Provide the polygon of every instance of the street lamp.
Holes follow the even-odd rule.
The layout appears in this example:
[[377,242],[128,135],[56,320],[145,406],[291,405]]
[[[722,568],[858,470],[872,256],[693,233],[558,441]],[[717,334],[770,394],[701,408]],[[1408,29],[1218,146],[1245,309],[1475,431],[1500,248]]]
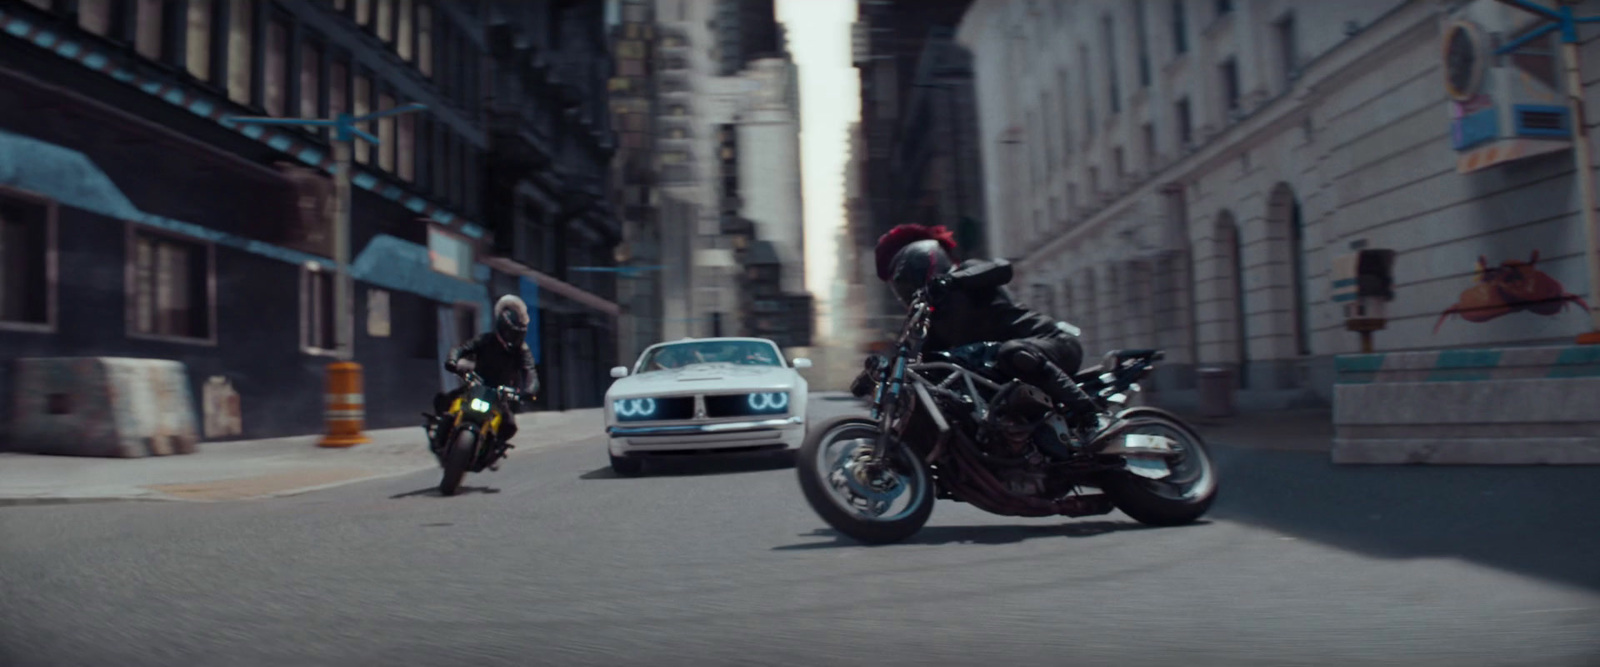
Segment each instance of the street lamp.
[[225,116],[222,120],[226,122],[266,125],[291,125],[335,128],[333,143],[336,161],[335,199],[337,212],[334,233],[334,259],[336,263],[336,273],[333,308],[337,319],[335,334],[335,357],[343,361],[353,361],[354,316],[353,309],[353,283],[350,278],[350,226],[352,169],[351,160],[353,140],[358,137],[374,145],[382,143],[377,137],[356,127],[357,124],[401,114],[427,110],[427,105],[412,103],[357,117],[342,112],[332,119]]
[[1566,80],[1577,175],[1582,196],[1590,299],[1597,304],[1590,307],[1591,331],[1577,337],[1578,344],[1600,344],[1600,226],[1596,216],[1597,200],[1590,146],[1584,110],[1584,95],[1579,56],[1577,23],[1600,23],[1600,16],[1576,18],[1569,0],[1562,0],[1559,9],[1553,9],[1525,0],[1498,0],[1496,1],[1547,19],[1549,23],[1497,49],[1496,55],[1504,55],[1520,48],[1527,43],[1554,31],[1559,31],[1566,65]]

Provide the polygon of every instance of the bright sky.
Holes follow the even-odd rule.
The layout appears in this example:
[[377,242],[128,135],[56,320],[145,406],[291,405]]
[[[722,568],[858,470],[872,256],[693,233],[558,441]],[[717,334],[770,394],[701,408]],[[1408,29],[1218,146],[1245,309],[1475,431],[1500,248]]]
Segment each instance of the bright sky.
[[843,171],[849,156],[848,126],[859,118],[859,82],[851,61],[850,26],[856,15],[856,0],[777,0],[777,18],[785,25],[790,50],[799,69],[802,124],[801,146],[806,250],[805,263],[806,287],[818,300],[819,312],[831,295],[831,284],[836,271],[835,233],[845,222]]

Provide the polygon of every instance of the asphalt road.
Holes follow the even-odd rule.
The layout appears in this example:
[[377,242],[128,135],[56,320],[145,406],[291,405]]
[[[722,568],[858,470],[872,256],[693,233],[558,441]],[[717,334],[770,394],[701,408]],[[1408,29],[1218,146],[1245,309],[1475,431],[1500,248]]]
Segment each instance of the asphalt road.
[[[1207,524],[1144,530],[1120,515],[1091,519],[1011,519],[941,501],[928,528],[907,544],[870,548],[838,541],[802,500],[792,470],[759,458],[675,465],[640,479],[612,479],[599,439],[523,453],[498,472],[468,477],[469,493],[452,499],[433,496],[434,473],[371,482],[289,498],[225,503],[117,503],[0,508],[0,666],[630,665],[1218,665],[1227,667],[1313,665],[1600,665],[1599,469],[1333,468],[1318,454],[1217,449],[1225,495]],[[836,412],[847,404],[820,401],[813,409]]]

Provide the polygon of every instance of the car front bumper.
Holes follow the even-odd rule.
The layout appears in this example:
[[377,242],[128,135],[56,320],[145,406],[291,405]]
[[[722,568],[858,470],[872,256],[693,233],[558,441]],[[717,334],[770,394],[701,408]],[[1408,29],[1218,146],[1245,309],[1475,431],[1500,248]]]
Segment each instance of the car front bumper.
[[732,422],[635,426],[609,425],[606,430],[611,454],[617,456],[636,456],[657,453],[686,453],[702,450],[757,450],[798,449],[805,435],[805,418],[799,415],[790,417]]

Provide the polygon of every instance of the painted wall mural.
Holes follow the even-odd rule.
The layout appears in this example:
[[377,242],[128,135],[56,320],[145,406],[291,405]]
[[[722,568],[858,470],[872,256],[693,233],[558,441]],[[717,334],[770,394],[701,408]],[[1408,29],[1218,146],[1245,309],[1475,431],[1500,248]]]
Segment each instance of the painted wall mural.
[[1561,283],[1536,268],[1540,252],[1534,249],[1526,262],[1519,260],[1504,260],[1498,267],[1490,268],[1486,257],[1480,255],[1477,263],[1476,280],[1473,286],[1462,292],[1458,301],[1442,313],[1434,328],[1435,335],[1450,315],[1458,315],[1466,321],[1477,323],[1486,322],[1514,312],[1525,311],[1544,316],[1554,316],[1563,311],[1570,302],[1582,306],[1581,312],[1588,312],[1588,306],[1581,297],[1567,292]]

